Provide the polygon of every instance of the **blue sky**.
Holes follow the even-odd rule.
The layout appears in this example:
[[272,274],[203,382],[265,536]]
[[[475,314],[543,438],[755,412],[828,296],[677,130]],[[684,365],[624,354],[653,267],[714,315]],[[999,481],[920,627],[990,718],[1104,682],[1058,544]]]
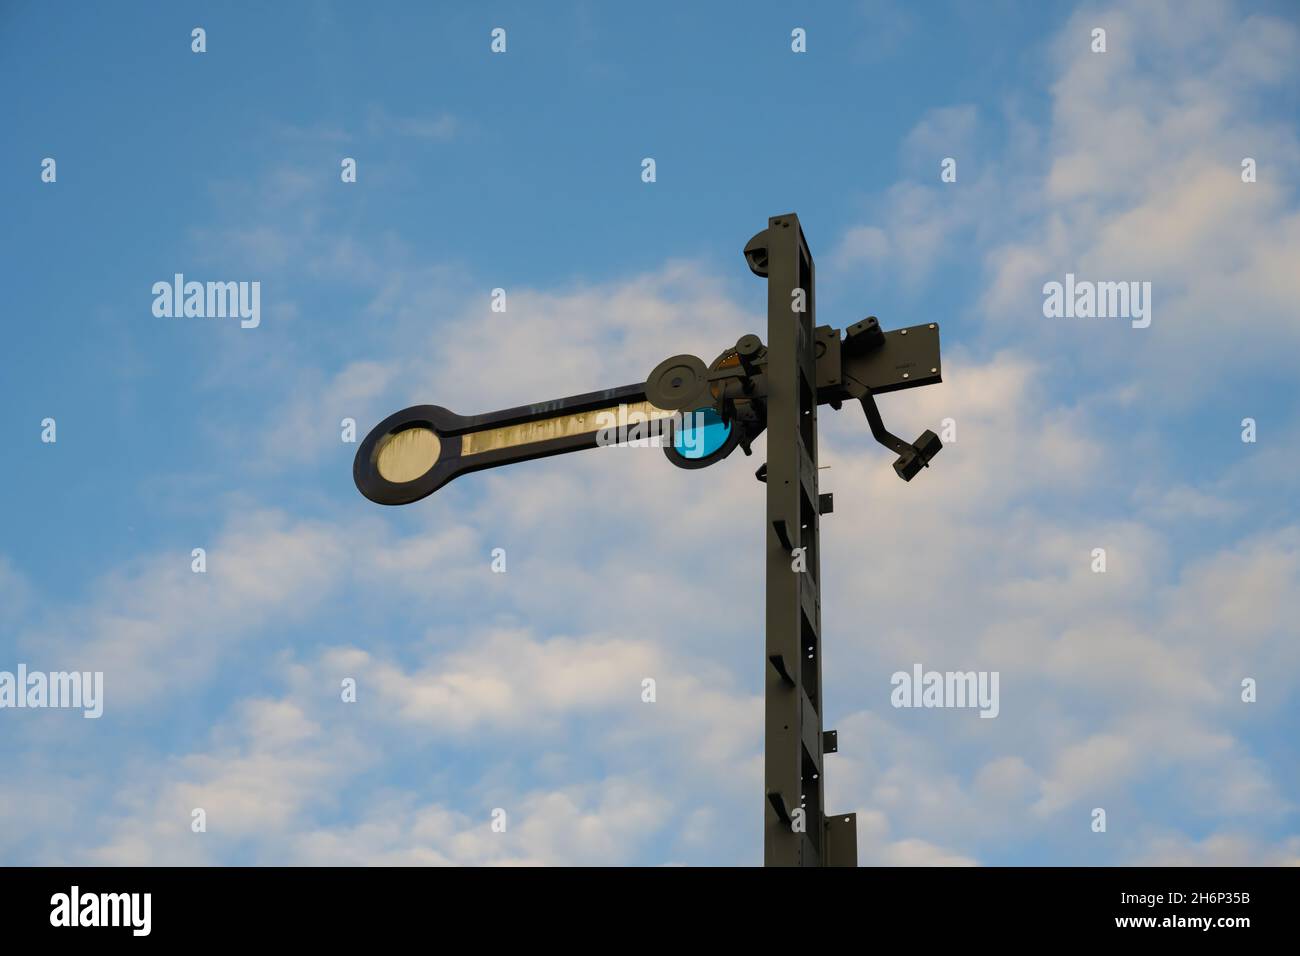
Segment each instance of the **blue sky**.
[[[699,472],[674,471],[656,451],[599,451],[462,478],[418,506],[381,510],[356,493],[339,421],[355,417],[361,434],[397,407],[432,402],[466,414],[641,380],[667,354],[713,355],[765,322],[765,288],[743,266],[741,247],[773,214],[798,211],[818,266],[818,321],[842,327],[873,313],[887,326],[943,323],[945,384],[881,399],[890,426],[907,436],[952,417],[959,433],[930,471],[903,486],[857,413],[824,414],[820,455],[837,510],[823,525],[827,725],[840,729],[840,753],[828,759],[828,809],[858,811],[861,861],[875,863],[1297,862],[1295,734],[1300,619],[1296,351],[1300,341],[1300,211],[1296,198],[1299,24],[1294,3],[994,4],[739,6],[550,6],[134,4],[128,9],[7,4],[0,12],[0,79],[8,92],[0,177],[9,311],[0,352],[0,425],[7,440],[0,564],[0,669],[104,670],[106,715],[0,710],[0,861],[11,863],[758,863],[761,859],[761,487],[751,477],[763,451]],[[891,708],[889,675],[912,667],[1001,672],[1001,716]],[[1044,318],[1042,286],[1070,272],[1099,281],[1151,281],[1153,322]],[[261,282],[261,323],[153,316],[151,286],[179,272],[198,280]],[[493,27],[507,29],[507,53],[488,51]],[[940,183],[940,160],[957,158],[957,182]],[[356,705],[338,700],[346,676],[359,681]],[[1258,702],[1240,701],[1242,678],[1259,680]],[[1093,27],[1107,29],[1107,53],[1089,52]],[[507,833],[489,831],[492,808],[508,810]],[[207,549],[209,572],[190,573],[194,547]],[[357,159],[358,182],[340,182],[342,158]],[[1094,547],[1107,548],[1107,574],[1089,570]],[[790,52],[792,28],[807,29],[807,53]],[[1090,831],[1092,808],[1107,808],[1107,833]],[[490,572],[494,547],[507,549],[508,573]],[[190,832],[192,808],[207,810],[208,832]],[[193,27],[207,30],[207,53],[190,52]],[[1241,182],[1241,158],[1257,160],[1258,181]],[[1240,441],[1244,417],[1257,419],[1258,442]],[[657,679],[658,702],[640,701],[645,676]],[[57,419],[57,443],[40,442],[44,418]],[[488,308],[496,287],[508,291],[506,314]],[[656,159],[657,182],[641,182],[642,158]],[[57,182],[40,181],[43,158],[57,160]]]

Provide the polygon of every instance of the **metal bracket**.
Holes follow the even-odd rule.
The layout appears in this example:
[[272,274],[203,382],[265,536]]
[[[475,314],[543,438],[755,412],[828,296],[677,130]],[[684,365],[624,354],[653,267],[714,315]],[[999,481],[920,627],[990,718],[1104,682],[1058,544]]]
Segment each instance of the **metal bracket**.
[[[844,389],[853,397],[860,397],[861,391],[869,391],[877,394],[942,382],[939,329],[936,322],[879,333],[879,326],[868,324],[864,329],[862,322],[850,327],[841,351]],[[873,345],[875,334],[880,334],[884,341]],[[855,335],[853,329],[861,329]]]
[[769,661],[785,683],[791,686],[795,686],[795,680],[790,674],[785,665],[783,655],[779,654],[769,655]]
[[818,511],[819,515],[823,515],[832,513],[834,509],[833,494],[829,493],[819,494],[818,501]]
[[743,253],[748,266],[755,275],[765,279],[768,275],[768,230],[764,229],[752,237],[746,245]]
[[844,349],[849,355],[860,355],[884,344],[885,340],[884,334],[879,325],[878,319],[873,315],[868,317],[850,326],[845,330]]
[[768,791],[767,796],[769,802],[773,808],[782,824],[787,825],[791,823],[791,815],[786,806],[785,801],[781,794],[773,791]]
[[909,481],[924,467],[928,467],[931,460],[943,446],[936,434],[928,429],[913,443],[907,443],[886,429],[872,394],[868,393],[861,397],[860,401],[874,438],[881,444],[900,454],[893,466],[897,474],[905,481]]
[[838,739],[836,730],[827,730],[823,732],[823,747],[822,745],[823,754],[838,753]]
[[824,846],[823,865],[830,867],[857,867],[856,813],[842,813],[825,816],[824,829]]

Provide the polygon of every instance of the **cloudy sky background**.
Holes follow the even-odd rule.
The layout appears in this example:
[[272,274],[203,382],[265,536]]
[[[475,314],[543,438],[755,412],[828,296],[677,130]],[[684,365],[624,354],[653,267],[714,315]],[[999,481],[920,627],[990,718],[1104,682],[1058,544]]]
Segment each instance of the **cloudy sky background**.
[[[887,423],[906,437],[953,417],[958,435],[928,472],[904,485],[854,409],[821,415],[822,483],[837,505],[823,524],[825,722],[841,740],[827,764],[827,809],[857,812],[863,864],[1297,863],[1300,573],[1298,366],[1300,23],[1294,4],[1194,2],[1066,6],[993,2],[914,9],[882,2],[804,11],[761,2],[736,10],[673,3],[616,13],[596,4],[367,12],[360,5],[49,7],[18,3],[0,9],[0,80],[8,92],[0,178],[8,307],[0,365],[5,460],[0,548],[0,670],[104,670],[105,713],[0,710],[0,863],[755,864],[762,861],[762,486],[752,478],[764,446],[705,471],[676,471],[655,450],[602,450],[466,477],[416,506],[383,510],[358,495],[338,423],[353,416],[361,432],[403,405],[434,402],[468,414],[636,381],[670,353],[714,355],[746,331],[765,332],[765,287],[744,268],[741,247],[774,213],[798,211],[818,265],[818,321],[840,327],[873,313],[887,326],[942,322],[946,383],[881,399]],[[1001,714],[891,708],[889,675],[912,667],[1001,672]],[[178,271],[195,280],[260,280],[263,323],[153,317],[150,286]],[[1042,317],[1042,285],[1065,276],[1153,283],[1152,324]],[[508,53],[488,53],[494,26],[508,30]],[[342,157],[357,158],[359,182],[339,182]],[[58,419],[58,444],[40,443],[42,418]],[[190,53],[192,27],[207,28],[208,53]],[[39,182],[44,156],[58,159],[58,183]],[[190,573],[193,547],[207,548],[208,574]],[[793,27],[808,30],[808,53],[789,52]],[[1108,53],[1089,52],[1093,27],[1107,29]],[[339,701],[343,677],[358,680],[358,703]],[[945,156],[958,159],[958,182],[938,181]],[[1258,703],[1240,702],[1242,678],[1258,680]],[[507,289],[508,313],[489,311],[493,287]],[[1258,420],[1258,443],[1240,441],[1242,418]],[[508,810],[508,832],[490,832],[492,808]],[[1107,548],[1108,573],[1090,572],[1094,547]],[[1092,807],[1107,809],[1107,833],[1090,831]],[[658,702],[641,703],[642,678],[657,679]],[[658,182],[640,182],[644,156],[657,159]],[[1240,182],[1245,156],[1258,161],[1258,183]],[[192,808],[206,809],[208,832],[190,832]]]

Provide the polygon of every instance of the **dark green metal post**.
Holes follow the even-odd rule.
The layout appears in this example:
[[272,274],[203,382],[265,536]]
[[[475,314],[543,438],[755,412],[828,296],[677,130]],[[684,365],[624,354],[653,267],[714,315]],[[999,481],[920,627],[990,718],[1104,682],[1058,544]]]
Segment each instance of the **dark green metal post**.
[[766,243],[768,282],[766,636],[765,825],[765,866],[820,866],[824,861],[818,521],[814,265],[796,215],[792,214],[770,218]]

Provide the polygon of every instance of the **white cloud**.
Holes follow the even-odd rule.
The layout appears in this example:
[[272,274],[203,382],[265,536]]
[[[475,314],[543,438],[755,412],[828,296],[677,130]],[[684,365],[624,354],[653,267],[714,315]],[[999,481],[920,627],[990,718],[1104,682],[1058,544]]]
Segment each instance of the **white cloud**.
[[1134,866],[1300,866],[1300,837],[1287,838],[1279,845],[1271,845],[1246,834],[1217,833],[1199,840],[1192,839],[1182,834],[1169,834],[1150,837],[1146,845],[1132,861]]

